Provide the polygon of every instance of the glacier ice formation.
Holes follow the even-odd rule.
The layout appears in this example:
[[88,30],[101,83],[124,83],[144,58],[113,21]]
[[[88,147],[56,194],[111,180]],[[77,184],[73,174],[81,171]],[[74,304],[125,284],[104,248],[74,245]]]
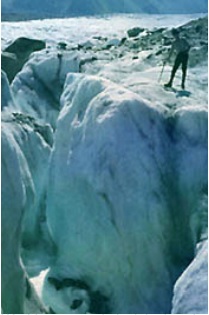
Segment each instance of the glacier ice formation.
[[203,243],[195,258],[189,266],[180,277],[175,285],[173,303],[172,314],[208,314],[208,298],[207,294],[208,288],[208,241],[203,242]]
[[[195,252],[195,248],[203,229],[201,200],[206,193],[207,179],[207,112],[204,106],[186,106],[169,111],[163,106],[151,104],[134,93],[110,81],[93,76],[78,74],[67,74],[70,68],[73,72],[79,72],[79,60],[76,54],[68,55],[60,61],[60,57],[56,54],[37,53],[24,67],[14,80],[12,86],[12,92],[3,98],[7,101],[3,107],[3,164],[2,177],[8,179],[8,187],[3,185],[3,219],[5,223],[5,241],[9,236],[12,223],[19,221],[24,210],[23,233],[24,246],[29,247],[33,245],[41,228],[41,223],[44,215],[44,231],[49,232],[56,249],[55,258],[45,279],[43,290],[43,299],[46,306],[57,313],[169,313],[172,307],[173,287],[177,279],[193,259]],[[25,273],[16,252],[15,263],[23,281]],[[19,248],[20,242],[18,229],[15,241],[11,248]],[[11,253],[5,244],[3,254],[7,260]],[[8,279],[3,280],[3,292],[7,292]],[[5,84],[4,91],[9,91],[9,87]],[[7,221],[8,214],[12,220]],[[11,270],[16,270],[14,264]],[[11,216],[18,215],[18,219]]]
[[[3,111],[2,116],[2,131],[1,136],[2,142],[1,146],[2,150],[2,179],[3,185],[1,186],[2,200],[1,216],[2,222],[2,241],[1,245],[2,259],[1,263],[2,273],[1,283],[2,301],[2,308],[4,313],[12,313],[21,314],[33,311],[35,313],[45,313],[45,309],[38,297],[30,281],[21,261],[20,257],[22,233],[22,224],[23,220],[29,221],[25,231],[29,235],[33,229],[37,226],[38,218],[38,214],[36,211],[39,207],[40,187],[42,187],[41,177],[39,172],[42,172],[42,178],[44,178],[43,168],[40,166],[46,163],[46,156],[49,156],[49,149],[47,144],[38,132],[34,132],[30,124],[19,120],[16,115],[9,114]],[[2,95],[3,109],[9,108],[14,106],[14,99],[9,87],[6,75],[2,72]],[[35,182],[39,174],[39,183]],[[39,163],[37,163],[37,157],[39,157]]]
[[[148,103],[135,94],[108,81],[94,77],[70,73],[67,78],[61,98],[61,111],[58,117],[50,166],[47,199],[47,218],[52,237],[57,246],[59,253],[45,280],[43,292],[44,301],[57,313],[82,312],[104,313],[106,309],[113,313],[167,313],[171,310],[172,288],[176,280],[193,258],[199,228],[201,224],[201,211],[198,207],[198,201],[201,197],[207,184],[207,112],[205,108],[179,108],[171,116],[167,116],[163,108],[157,108]],[[94,305],[94,294],[101,294],[101,303]]]
[[12,84],[13,93],[16,100],[16,106],[13,110],[27,114],[42,122],[49,123],[54,130],[60,107],[59,99],[62,92],[67,72],[79,72],[80,58],[76,52],[68,53],[63,55],[53,51],[44,51],[42,52],[34,53],[34,55],[24,67],[22,71],[18,74]]

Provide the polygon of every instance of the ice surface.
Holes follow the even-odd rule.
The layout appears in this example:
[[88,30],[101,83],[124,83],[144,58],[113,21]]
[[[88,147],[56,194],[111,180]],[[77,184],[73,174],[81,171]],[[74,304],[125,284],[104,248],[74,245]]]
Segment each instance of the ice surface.
[[[52,47],[34,54],[14,80],[10,90],[4,74],[2,81],[3,130],[2,135],[2,179],[5,184],[2,188],[3,217],[3,268],[19,268],[18,252],[15,256],[15,264],[6,266],[5,262],[12,256],[11,251],[7,252],[10,237],[10,231],[14,231],[13,223],[17,221],[24,209],[25,213],[23,229],[23,258],[30,276],[38,275],[34,270],[49,269],[43,288],[43,297],[47,306],[57,313],[169,313],[172,307],[173,285],[194,257],[196,244],[206,232],[205,203],[207,188],[207,63],[201,52],[200,62],[188,69],[188,91],[180,91],[177,84],[181,77],[177,74],[175,91],[165,91],[158,81],[161,66],[160,59],[154,57],[161,47],[158,41],[152,51],[139,51],[125,45],[99,50],[106,41],[93,39],[94,35],[108,36],[106,42],[113,39],[121,39],[127,29],[139,23],[138,18],[117,16],[113,18],[72,19],[62,21],[62,33],[59,20],[30,22],[37,37],[48,38],[54,46],[60,40],[77,43],[90,40],[93,44],[91,52],[85,48],[73,51],[62,51]],[[32,36],[29,23],[3,23],[5,43],[23,31]],[[151,26],[178,25],[191,17],[150,16],[147,21]],[[180,279],[176,287],[174,308],[188,310],[191,300],[185,290],[185,304],[178,301],[184,289]],[[12,242],[10,249],[18,250],[20,234],[11,234]],[[171,69],[169,65],[165,67],[162,82],[168,78]],[[42,288],[43,274],[33,282]],[[185,276],[185,286],[194,276]],[[89,27],[78,28],[76,22],[86,26],[87,21]],[[3,278],[3,291],[9,279]],[[204,272],[205,268],[198,267],[199,272]],[[93,61],[94,52],[98,60]],[[10,313],[18,313],[13,308]]]
[[[58,120],[53,153],[50,168],[47,205],[47,214],[48,222],[53,239],[59,249],[59,254],[45,281],[44,294],[45,303],[58,313],[64,313],[89,311],[91,304],[90,292],[101,292],[111,312],[118,313],[164,313],[169,312],[171,307],[170,303],[173,283],[193,257],[196,239],[196,231],[189,220],[197,210],[197,203],[203,193],[202,189],[207,183],[207,111],[203,108],[182,108],[176,111],[168,118],[162,108],[153,106],[132,92],[103,79],[78,75],[68,75],[61,100],[62,108]],[[71,286],[59,289],[49,280],[52,278],[61,282],[65,279],[81,280],[88,285],[88,289],[75,291]],[[84,301],[75,311],[70,307],[76,299]],[[71,302],[66,305],[65,294]],[[105,305],[101,303],[96,312]]]
[[207,295],[208,287],[208,242],[206,241],[200,246],[202,246],[200,250],[194,260],[190,265],[184,272],[178,280],[175,286],[174,293],[172,314],[208,314],[208,293]]
[[[2,258],[2,276],[1,280],[2,296],[2,308],[5,313],[21,313],[33,311],[39,313],[43,313],[44,309],[32,288],[21,261],[20,256],[22,234],[22,230],[29,231],[28,235],[33,234],[35,222],[37,222],[38,214],[36,210],[39,209],[38,203],[41,193],[38,187],[42,187],[41,178],[36,182],[38,174],[34,175],[33,160],[36,168],[41,166],[37,163],[35,151],[33,154],[30,146],[33,146],[39,157],[48,154],[49,150],[41,137],[34,132],[32,137],[30,126],[23,125],[17,121],[16,117],[4,112],[2,115],[2,146],[2,166],[1,170],[2,182],[1,190],[2,198],[1,218],[2,218],[2,244],[1,248]],[[11,107],[13,97],[4,75],[1,80],[3,85],[2,94],[3,108],[7,108],[8,102]],[[24,213],[26,214],[25,218],[27,222],[27,215],[30,215],[30,222],[26,226],[22,227],[22,222]]]
[[16,105],[13,110],[31,115],[33,117],[40,120],[45,123],[49,123],[54,129],[55,127],[56,121],[60,108],[59,100],[65,80],[66,74],[69,72],[78,72],[80,59],[78,53],[71,53],[61,54],[57,52],[51,52],[43,51],[43,52],[34,54],[34,57],[26,64],[21,73],[17,76],[12,85],[13,92],[16,100]]
[[50,45],[54,45],[61,41],[74,44],[81,43],[95,36],[107,36],[108,38],[118,36],[124,36],[128,29],[137,26],[151,29],[157,27],[173,27],[181,25],[192,19],[202,16],[201,14],[183,15],[156,15],[142,14],[138,15],[135,14],[131,15],[112,15],[104,17],[85,17],[65,19],[56,19],[15,22],[1,22],[2,38],[2,44],[3,48],[10,42],[20,36],[30,37],[45,40]]

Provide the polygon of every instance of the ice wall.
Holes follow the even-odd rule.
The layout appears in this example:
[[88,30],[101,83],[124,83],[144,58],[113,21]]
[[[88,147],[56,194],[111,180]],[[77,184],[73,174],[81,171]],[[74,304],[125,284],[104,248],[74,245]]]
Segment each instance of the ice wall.
[[[37,237],[41,237],[38,225],[40,211],[40,198],[42,195],[44,177],[43,164],[49,156],[50,149],[39,132],[35,132],[30,123],[29,118],[13,114],[6,109],[14,106],[13,96],[8,85],[8,81],[3,73],[2,80],[2,103],[4,110],[2,114],[2,130],[1,137],[2,161],[1,174],[2,184],[1,188],[2,202],[1,215],[2,223],[1,227],[2,243],[1,249],[2,259],[2,272],[1,285],[2,308],[4,313],[12,313],[21,314],[29,312],[40,313],[45,313],[45,309],[39,300],[31,284],[23,266],[20,256],[22,237],[24,240],[23,232],[27,235],[26,239],[29,244],[39,241]],[[37,184],[37,175],[39,178]],[[25,225],[22,223],[25,219]],[[41,177],[39,172],[42,172]]]
[[[70,74],[66,77],[68,72],[79,72],[80,61],[77,53],[67,53],[61,56],[55,52],[46,51],[34,55],[14,80],[11,93],[6,79],[3,74],[3,107],[2,122],[3,163],[2,178],[4,183],[8,177],[8,185],[2,186],[3,218],[3,266],[5,273],[3,280],[3,295],[9,294],[4,303],[12,301],[11,305],[18,307],[9,309],[8,313],[20,313],[25,294],[25,273],[19,258],[20,234],[24,250],[34,249],[34,253],[38,255],[37,241],[43,245],[43,249],[47,252],[47,245],[51,246],[51,237],[57,250],[44,284],[43,297],[51,312],[62,313],[170,313],[172,308],[173,287],[176,281],[195,256],[196,243],[200,240],[205,228],[202,203],[207,193],[207,110],[199,104],[178,106],[178,98],[174,107],[170,109],[162,104],[150,103],[129,90],[107,80],[92,76],[77,74]],[[8,278],[10,274],[8,270],[20,273],[14,276],[15,282],[9,282]],[[20,286],[19,295],[13,296],[13,286]],[[12,266],[5,263],[11,259],[13,253],[15,258]],[[11,246],[8,247],[11,229],[15,234],[11,234]],[[21,222],[23,222],[23,233],[20,232]],[[13,227],[17,223],[17,232]],[[47,265],[44,259],[42,267]],[[158,100],[163,96],[159,93]]]
[[176,280],[193,258],[199,229],[201,229],[201,209],[199,201],[205,193],[207,182],[207,113],[204,107],[181,108],[169,114],[164,107],[157,107],[145,101],[135,94],[108,81],[90,76],[68,75],[61,99],[62,108],[58,120],[49,174],[47,206],[47,217],[52,237],[58,248],[58,256],[46,279],[43,294],[45,303],[56,313],[167,313],[171,311],[172,288]]
[[46,224],[45,204],[46,194],[46,181],[50,154],[53,142],[53,130],[59,110],[59,99],[65,79],[66,74],[69,70],[74,71],[79,71],[79,59],[77,54],[68,54],[64,57],[56,52],[50,52],[44,51],[34,55],[15,79],[11,90],[6,75],[2,71],[2,181],[2,281],[2,308],[5,313],[40,313],[45,311],[29,281],[20,257],[20,250],[24,261],[27,265],[27,271],[32,275],[37,272],[36,267],[30,265],[30,261],[35,261],[42,269],[48,264],[54,249],[54,245],[51,241]]
[[200,245],[201,249],[198,251],[197,255],[194,260],[184,272],[178,280],[175,286],[172,313],[175,314],[208,314],[208,260],[208,242],[206,241]]
[[80,60],[78,54],[73,52],[63,53],[63,54],[56,51],[49,51],[45,50],[34,54],[34,55],[24,67],[22,71],[18,74],[12,84],[12,88],[16,102],[15,108],[10,108],[12,109],[29,115],[45,123],[49,123],[54,130],[56,124],[56,120],[60,109],[60,96],[62,92],[67,72],[79,72],[79,68]]

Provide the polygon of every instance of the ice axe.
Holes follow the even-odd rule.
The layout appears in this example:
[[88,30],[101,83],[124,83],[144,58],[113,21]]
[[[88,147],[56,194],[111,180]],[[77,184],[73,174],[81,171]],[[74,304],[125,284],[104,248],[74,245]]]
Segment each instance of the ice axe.
[[163,64],[161,72],[159,77],[158,82],[160,82],[162,78],[162,76],[166,62],[165,60],[163,63]]

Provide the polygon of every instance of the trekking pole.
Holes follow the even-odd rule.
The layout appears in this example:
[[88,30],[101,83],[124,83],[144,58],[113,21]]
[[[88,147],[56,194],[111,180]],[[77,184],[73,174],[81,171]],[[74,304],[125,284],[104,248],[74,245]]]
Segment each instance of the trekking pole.
[[161,72],[159,77],[158,82],[160,82],[162,78],[162,76],[166,62],[165,60],[163,63],[163,64]]

